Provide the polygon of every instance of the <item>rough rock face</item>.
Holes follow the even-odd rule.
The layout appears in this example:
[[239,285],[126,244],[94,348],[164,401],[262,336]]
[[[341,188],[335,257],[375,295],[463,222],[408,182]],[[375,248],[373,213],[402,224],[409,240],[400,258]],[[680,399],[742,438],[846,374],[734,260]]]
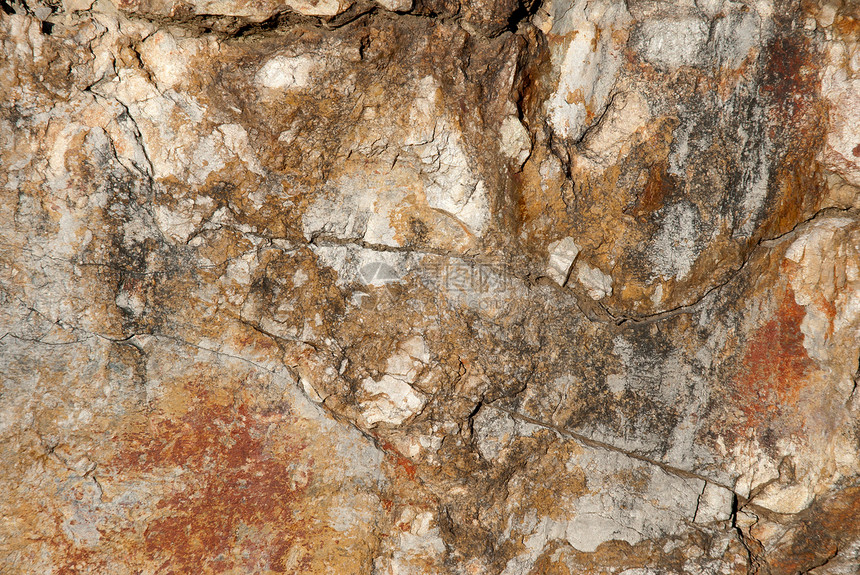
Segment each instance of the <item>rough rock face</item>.
[[654,574],[855,574],[860,564],[860,123],[860,7],[851,0],[285,0],[28,0],[0,4],[0,492],[0,573],[14,573]]

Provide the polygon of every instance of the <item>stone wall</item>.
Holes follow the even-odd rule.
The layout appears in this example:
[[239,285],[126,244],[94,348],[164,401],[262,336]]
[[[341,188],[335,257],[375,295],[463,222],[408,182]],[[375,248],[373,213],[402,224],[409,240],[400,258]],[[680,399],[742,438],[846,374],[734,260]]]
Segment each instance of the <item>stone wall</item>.
[[386,574],[856,574],[860,560],[860,100],[860,6],[853,0],[29,0],[0,0],[0,494],[0,573],[65,574],[250,573]]

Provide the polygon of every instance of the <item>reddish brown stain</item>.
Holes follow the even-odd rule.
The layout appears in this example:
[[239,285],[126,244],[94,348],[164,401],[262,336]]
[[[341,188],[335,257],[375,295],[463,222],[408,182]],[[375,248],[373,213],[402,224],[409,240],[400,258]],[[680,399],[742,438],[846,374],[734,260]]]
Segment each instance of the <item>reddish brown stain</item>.
[[853,148],[852,153],[854,157],[860,157],[860,144],[859,144]]
[[665,200],[674,190],[676,185],[673,176],[667,172],[667,166],[664,162],[663,164],[656,164],[651,166],[647,180],[642,193],[632,214],[637,217],[647,215],[657,210],[663,206]]
[[813,363],[803,345],[804,337],[800,328],[805,315],[805,309],[796,303],[792,289],[787,288],[780,305],[773,318],[752,334],[743,356],[741,371],[734,381],[735,403],[746,415],[748,427],[760,428],[768,423],[785,408],[796,404],[804,376]]
[[767,47],[768,56],[762,86],[763,92],[769,96],[772,118],[775,122],[774,127],[814,130],[818,127],[814,124],[819,83],[818,72],[819,64],[809,41],[801,36],[777,36]]
[[837,314],[837,309],[835,303],[827,300],[821,293],[816,294],[815,302],[819,310],[821,310],[828,319],[828,328],[826,334],[826,338],[830,338],[833,335],[835,327],[835,321]]
[[390,460],[392,460],[396,467],[402,470],[410,480],[415,480],[417,469],[414,463],[406,457],[400,454],[394,446],[389,442],[377,436],[374,436],[379,446],[385,453]]
[[66,549],[64,556],[65,563],[58,568],[57,575],[76,575],[86,573],[97,573],[106,572],[107,562],[92,550],[67,545],[65,541],[57,545],[57,547]]
[[[304,445],[298,441],[274,453],[267,447],[267,435],[273,416],[249,411],[246,407],[216,404],[205,390],[192,385],[189,390],[199,398],[191,410],[177,420],[159,419],[153,423],[154,433],[139,433],[125,437],[128,444],[121,459],[129,472],[172,473],[177,466],[183,470],[172,493],[160,502],[156,516],[148,525],[144,537],[146,559],[159,563],[158,573],[282,572],[288,570],[285,561],[292,546],[301,544],[307,528],[294,510],[310,481],[312,461],[303,455]],[[283,446],[285,438],[279,437],[278,445]]]

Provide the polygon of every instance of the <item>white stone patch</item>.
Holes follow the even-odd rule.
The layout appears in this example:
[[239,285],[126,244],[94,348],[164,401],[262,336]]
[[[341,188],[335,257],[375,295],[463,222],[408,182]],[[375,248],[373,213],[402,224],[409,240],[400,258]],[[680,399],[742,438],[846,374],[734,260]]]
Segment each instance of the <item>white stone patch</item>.
[[254,151],[250,145],[247,131],[241,125],[235,124],[222,124],[216,129],[221,133],[225,145],[230,150],[254,173],[263,176],[265,175],[262,167],[258,160]]
[[[773,144],[767,138],[758,153],[758,164],[752,171],[744,174],[744,186],[746,190],[742,204],[742,213],[745,214],[744,219],[737,226],[736,236],[749,237],[755,231],[755,227],[767,196],[767,190],[770,171],[770,164],[768,159]],[[743,139],[747,140],[747,135],[743,133]]]
[[[569,462],[571,466],[587,470],[587,493],[567,504],[561,519],[538,516],[533,510],[521,517],[512,519],[506,535],[515,541],[521,537],[526,552],[508,563],[503,573],[511,574],[529,573],[533,563],[552,541],[564,540],[581,552],[590,553],[603,543],[613,540],[622,540],[634,545],[644,539],[659,539],[679,533],[694,519],[698,503],[705,486],[703,480],[682,478],[668,473],[657,467],[635,460],[617,452],[587,448]],[[619,473],[634,474],[642,479],[636,486],[615,482],[609,477],[617,477]]]
[[860,124],[860,42],[849,45],[839,42],[831,42],[826,67],[822,76],[822,93],[830,103],[829,123],[826,146],[823,155],[824,163],[855,186],[860,186],[860,133],[857,128]]
[[378,499],[367,493],[357,493],[349,491],[341,491],[334,496],[328,511],[328,524],[331,528],[340,533],[359,530],[363,531],[370,528],[376,518],[375,510],[378,509]]
[[370,286],[382,286],[392,283],[401,282],[408,273],[418,267],[419,256],[413,254],[397,252],[378,251],[351,245],[347,246],[337,245],[317,245],[312,244],[311,248],[319,259],[321,265],[332,268],[338,275],[336,282],[337,287],[346,287],[351,284],[359,283]]
[[401,159],[410,163],[419,174],[423,189],[424,199],[429,207],[446,213],[460,220],[467,233],[480,236],[490,221],[490,205],[485,184],[472,170],[469,157],[463,149],[463,137],[459,130],[445,116],[439,108],[439,86],[433,76],[427,76],[418,82],[408,120],[410,128],[403,140]]
[[664,292],[662,283],[659,283],[650,297],[652,303],[655,307],[661,305],[663,300]]
[[424,164],[425,184],[425,195],[427,203],[430,207],[449,213],[464,223],[472,234],[481,235],[489,220],[489,210],[487,194],[483,182],[476,179],[468,165],[468,159],[460,146],[459,138],[450,132],[442,131],[440,139],[435,139],[422,150],[421,160]]
[[625,144],[629,144],[633,135],[639,130],[646,126],[652,115],[646,99],[639,91],[617,94],[598,127],[593,134],[589,134],[586,140],[585,154],[588,159],[604,167],[608,167],[614,163],[624,148]]
[[429,361],[429,352],[423,338],[415,336],[399,344],[397,352],[387,359],[386,373],[377,381],[368,377],[361,383],[370,398],[360,403],[364,419],[370,425],[382,422],[398,425],[422,410],[427,401],[426,396],[412,387]]
[[521,167],[528,158],[531,152],[531,140],[527,130],[516,116],[511,115],[504,118],[500,131],[501,140],[500,143],[500,152],[506,157],[514,161],[517,167]]
[[576,266],[576,276],[581,285],[585,288],[589,296],[596,301],[608,296],[612,294],[612,279],[611,275],[605,274],[598,268],[581,260]]
[[299,382],[307,396],[309,398],[316,403],[322,403],[326,397],[319,393],[315,386],[307,378],[300,377]]
[[48,156],[48,169],[46,173],[49,184],[54,191],[58,191],[63,189],[67,186],[69,178],[69,174],[66,168],[66,156],[72,143],[75,138],[85,127],[75,122],[71,122],[64,126],[60,132],[53,137],[53,141]]
[[118,103],[113,103],[114,107],[107,104],[104,107],[114,113],[116,119],[105,127],[118,160],[125,168],[132,172],[138,172],[147,177],[153,177],[153,168],[147,155],[142,142],[135,133],[135,125],[133,119],[127,115],[123,116]]
[[166,90],[176,87],[185,79],[188,73],[189,59],[195,56],[199,49],[200,40],[183,40],[181,45],[174,36],[163,30],[159,30],[144,41],[140,50],[140,56],[142,61],[151,73],[161,89]]
[[776,483],[771,484],[761,493],[756,496],[755,500],[756,504],[778,513],[793,514],[801,512],[813,502],[815,495],[814,486],[811,480],[816,478],[804,476],[796,479],[797,483],[788,485]]
[[303,55],[291,57],[282,55],[273,57],[262,66],[256,76],[256,80],[259,85],[265,88],[281,90],[286,89],[299,89],[308,86],[312,74],[320,64],[310,56]]
[[676,203],[664,209],[662,227],[651,243],[650,257],[656,273],[665,280],[672,278],[683,280],[688,276],[701,250],[696,241],[698,236],[697,226],[698,222],[698,212],[693,204],[685,203]]
[[346,10],[353,2],[347,1],[342,2],[339,0],[285,0],[286,4],[295,11],[308,16],[334,16]]
[[695,523],[709,523],[719,521],[727,521],[731,518],[734,494],[729,490],[714,483],[706,482],[702,493],[699,498],[698,505],[694,519]]
[[[854,231],[853,236],[848,230],[854,222],[850,217],[834,217],[820,220],[795,239],[786,251],[785,258],[798,264],[797,270],[790,275],[795,301],[804,307],[806,312],[800,328],[804,336],[803,345],[810,357],[822,362],[830,362],[830,339],[837,332],[860,322],[860,232]],[[825,302],[832,304],[836,311],[836,318],[831,318],[829,311],[821,306]]]
[[598,117],[607,104],[623,59],[624,43],[612,32],[625,29],[631,18],[623,2],[608,0],[589,1],[583,0],[556,0],[546,4],[536,19],[537,25],[552,38],[560,38],[551,43],[552,76],[558,79],[556,89],[547,102],[547,114],[550,125],[555,133],[564,138],[579,139],[594,117]]
[[662,68],[674,69],[683,66],[703,66],[706,53],[705,49],[708,41],[709,29],[707,22],[703,19],[693,16],[673,18],[661,18],[646,21],[638,28],[636,42],[637,50],[646,60],[655,65]]
[[749,497],[751,491],[758,486],[778,478],[779,474],[777,463],[767,454],[761,446],[754,432],[750,432],[749,436],[742,441],[738,441],[732,448],[728,461],[732,462],[738,475],[732,490],[743,497]]
[[403,12],[407,11],[411,9],[413,5],[413,0],[375,0],[377,4],[386,9],[390,11]]
[[187,197],[178,201],[176,206],[172,208],[164,205],[156,205],[153,210],[156,222],[159,228],[165,236],[176,242],[185,243],[191,235],[200,225],[212,199],[207,197],[200,197],[196,203],[192,198]]
[[217,131],[197,140],[191,140],[188,147],[178,151],[177,156],[174,160],[179,166],[187,166],[187,176],[190,182],[199,185],[205,183],[209,175],[224,168],[228,153],[223,144],[221,133]]
[[685,175],[687,164],[687,157],[689,153],[689,138],[694,127],[694,123],[690,122],[675,129],[673,135],[673,140],[670,153],[668,159],[669,164],[668,169],[668,173],[681,177]]
[[396,247],[400,245],[395,236],[395,230],[390,223],[407,190],[398,184],[408,179],[399,169],[392,172],[381,170],[368,170],[364,173],[346,175],[336,180],[311,204],[302,216],[302,226],[305,237],[309,239],[319,234],[330,235],[342,239],[362,239],[370,243]]
[[632,344],[621,336],[616,336],[613,340],[613,351],[620,359],[623,365],[627,367],[632,367],[634,364],[634,350]]
[[579,247],[571,237],[567,237],[552,243],[548,245],[549,255],[549,260],[546,273],[551,279],[561,286],[565,285],[570,269],[580,251]]
[[375,398],[361,403],[363,417],[370,426],[380,422],[398,425],[410,417],[421,411],[426,403],[426,398],[402,379],[386,374],[378,381],[368,378],[364,380],[362,384],[365,391]]
[[129,292],[123,289],[119,291],[115,299],[115,302],[118,307],[130,313],[135,316],[141,315],[145,309],[145,300],[138,294]]
[[309,279],[307,274],[301,269],[297,269],[295,273],[293,274],[292,278],[292,282],[294,287],[301,287]]
[[[680,529],[683,521],[693,519],[704,482],[697,479],[685,479],[667,473],[658,468],[635,461],[620,454],[587,449],[574,463],[580,467],[590,470],[588,485],[590,493],[577,500],[575,515],[568,523],[566,533],[568,542],[580,551],[592,552],[603,542],[614,539],[622,539],[633,545],[643,538],[657,538],[674,533]],[[648,482],[642,494],[626,487],[605,489],[601,475],[617,473],[618,469],[626,469],[648,476]]]
[[408,575],[426,573],[428,564],[432,564],[442,560],[447,550],[439,528],[432,513],[427,511],[418,511],[408,506],[401,515],[398,521],[399,525],[407,526],[407,530],[400,532],[395,540],[396,548],[391,558],[379,558],[375,563],[374,573],[384,573],[394,575]]
[[[794,466],[794,476],[784,477],[766,486],[755,498],[756,503],[779,513],[798,513],[809,506],[818,494],[830,489],[844,477],[852,477],[857,476],[860,466],[858,459],[856,438],[848,433],[833,435],[828,425],[826,431],[811,429],[810,437],[804,437],[801,441],[798,437],[784,438],[777,441],[778,453],[790,458]],[[846,413],[840,419],[846,423],[853,420],[852,416]],[[852,362],[852,372],[857,362]]]
[[411,130],[404,140],[406,150],[417,157],[416,167],[423,183],[425,200],[430,207],[447,213],[460,220],[471,234],[481,235],[490,221],[489,200],[485,184],[473,173],[468,156],[463,149],[462,136],[458,129],[452,127],[445,117],[440,117],[438,106],[438,84],[432,76],[428,76],[419,81],[409,118]]
[[101,533],[98,529],[98,517],[93,511],[82,506],[73,504],[73,511],[68,518],[67,516],[61,526],[64,533],[69,539],[79,545],[90,547],[97,545],[100,540]]
[[162,94],[141,71],[123,68],[112,81],[98,84],[93,90],[109,100],[116,99],[125,106],[132,121],[124,131],[139,131],[140,137],[132,136],[146,154],[145,158],[130,156],[129,160],[140,169],[149,170],[141,162],[151,163],[152,175],[156,180],[173,176],[187,183],[198,185],[205,183],[209,175],[222,169],[231,153],[224,144],[221,132],[217,130],[210,133],[202,132],[201,122],[206,110],[191,97],[170,90]]
[[84,547],[92,547],[99,543],[101,536],[99,528],[100,520],[98,509],[101,499],[102,491],[98,484],[89,479],[71,479],[60,487],[58,494],[63,498],[66,505],[60,508],[63,516],[61,528],[68,539],[78,545]]
[[606,379],[606,383],[608,388],[614,394],[619,394],[624,392],[626,388],[627,384],[627,380],[626,376],[619,374],[609,374]]
[[65,10],[69,12],[84,11],[89,10],[92,6],[96,0],[63,0],[62,4]]
[[721,67],[735,70],[753,53],[753,49],[761,46],[761,21],[757,13],[751,9],[742,11],[732,11],[715,21],[713,28],[713,40],[715,52]]
[[61,203],[57,234],[47,244],[48,250],[52,256],[57,257],[70,258],[82,252],[92,240],[93,234],[85,225],[85,221],[78,214],[68,210],[65,205]]

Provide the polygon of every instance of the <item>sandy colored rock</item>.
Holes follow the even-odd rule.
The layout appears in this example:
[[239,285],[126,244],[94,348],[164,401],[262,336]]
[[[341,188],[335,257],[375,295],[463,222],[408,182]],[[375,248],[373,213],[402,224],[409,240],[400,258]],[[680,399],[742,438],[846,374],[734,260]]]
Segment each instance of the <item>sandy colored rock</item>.
[[0,573],[141,573],[570,574],[575,573],[844,574],[860,565],[860,455],[857,386],[860,376],[860,210],[857,6],[845,1],[682,2],[425,0],[413,2],[17,2],[0,6],[0,466]]

